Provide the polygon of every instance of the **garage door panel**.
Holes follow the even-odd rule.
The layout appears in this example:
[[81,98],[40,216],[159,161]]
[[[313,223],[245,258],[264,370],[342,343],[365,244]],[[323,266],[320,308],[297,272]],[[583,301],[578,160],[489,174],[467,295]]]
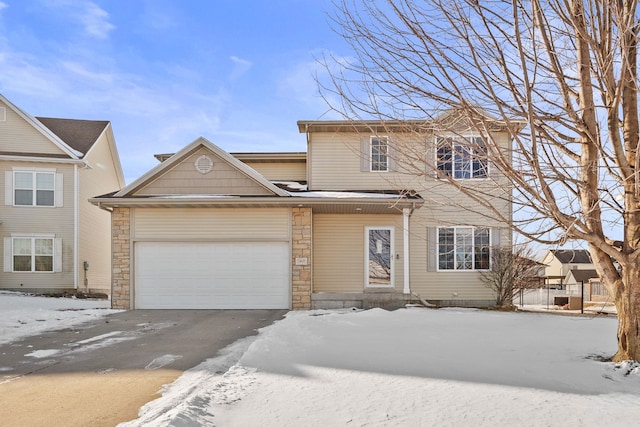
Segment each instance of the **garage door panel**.
[[136,242],[135,247],[135,260],[136,308],[289,308],[289,244],[285,242],[231,242],[217,243],[195,242]]

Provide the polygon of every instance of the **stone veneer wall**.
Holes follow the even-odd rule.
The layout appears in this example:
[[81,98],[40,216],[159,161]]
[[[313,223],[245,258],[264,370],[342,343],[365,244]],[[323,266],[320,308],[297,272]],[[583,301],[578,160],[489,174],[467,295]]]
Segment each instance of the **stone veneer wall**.
[[[292,310],[306,310],[311,309],[311,293],[312,289],[311,280],[312,276],[311,272],[312,264],[312,212],[311,208],[292,208],[292,215]],[[305,260],[307,265],[303,265]]]
[[115,207],[112,213],[112,277],[111,306],[115,309],[131,309],[131,288],[130,267],[131,259],[130,252],[131,248],[130,229],[130,209]]

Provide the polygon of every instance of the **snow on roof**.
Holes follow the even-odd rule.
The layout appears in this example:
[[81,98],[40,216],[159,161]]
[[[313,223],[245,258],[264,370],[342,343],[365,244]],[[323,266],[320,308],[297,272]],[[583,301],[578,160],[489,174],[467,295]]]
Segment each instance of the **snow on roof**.
[[292,196],[297,197],[320,198],[377,198],[400,199],[404,197],[403,195],[394,194],[372,193],[355,192],[339,191],[311,191],[307,192],[299,192],[291,193]]
[[241,196],[231,195],[227,195],[205,194],[176,194],[174,195],[153,195],[148,197],[151,198],[174,199],[195,199],[199,198],[204,199],[237,199]]
[[272,181],[272,183],[278,186],[285,187],[284,189],[287,190],[306,191],[308,187],[306,183],[304,183],[296,181]]

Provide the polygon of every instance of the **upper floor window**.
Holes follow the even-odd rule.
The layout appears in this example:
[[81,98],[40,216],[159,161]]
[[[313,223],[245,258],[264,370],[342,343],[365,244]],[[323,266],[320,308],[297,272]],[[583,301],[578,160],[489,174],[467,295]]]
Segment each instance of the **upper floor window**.
[[479,137],[455,138],[438,138],[436,158],[438,173],[456,179],[472,179],[487,178],[488,174],[488,168],[487,151],[483,139]]
[[13,271],[18,272],[54,272],[54,239],[42,237],[14,237],[12,244]]
[[370,157],[369,155],[370,163],[370,171],[374,172],[385,172],[389,171],[388,146],[388,138],[384,137],[372,136],[370,139]]
[[55,202],[55,173],[49,172],[14,171],[14,204],[20,206],[54,206]]
[[490,230],[486,228],[460,227],[442,227],[438,229],[437,243],[438,251],[438,270],[488,270],[490,267]]

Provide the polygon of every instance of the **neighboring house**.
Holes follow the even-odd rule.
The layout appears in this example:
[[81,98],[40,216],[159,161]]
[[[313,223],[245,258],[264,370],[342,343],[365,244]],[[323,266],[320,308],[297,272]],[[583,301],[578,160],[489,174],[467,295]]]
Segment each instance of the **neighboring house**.
[[566,281],[567,276],[571,270],[595,270],[588,250],[578,249],[565,249],[561,250],[549,250],[541,262],[547,265],[545,275],[547,285],[564,287],[567,284]]
[[580,290],[580,286],[587,285],[591,279],[597,279],[598,275],[595,269],[573,269],[569,271],[564,279],[563,283],[568,290]]
[[564,280],[563,285],[565,286],[566,290],[574,294],[580,295],[581,291],[585,301],[604,301],[610,299],[609,294],[606,288],[602,283],[595,269],[571,269],[568,273]]
[[111,282],[110,216],[87,201],[90,197],[124,187],[124,180],[110,123],[106,121],[80,120],[34,117],[17,107],[0,94],[0,175],[4,180],[4,202],[0,207],[0,229],[3,240],[3,267],[0,273],[0,289],[45,293],[70,292],[110,292]]
[[[307,138],[307,153],[245,153],[232,155],[201,137],[174,154],[157,156],[161,163],[122,190],[91,199],[94,204],[112,212],[113,266],[112,307],[117,308],[268,308],[297,309],[399,305],[418,298],[440,305],[485,306],[496,304],[493,292],[481,283],[480,272],[489,268],[491,246],[512,244],[510,227],[489,217],[479,203],[470,201],[439,177],[452,176],[463,185],[478,187],[508,219],[511,212],[509,181],[499,175],[478,147],[483,142],[464,120],[449,120],[449,127],[438,128],[436,122],[326,121],[299,121],[298,128]],[[504,124],[495,122],[490,135],[507,150],[511,142]],[[409,152],[418,153],[417,159],[410,159]],[[409,161],[418,168],[409,172]]]

